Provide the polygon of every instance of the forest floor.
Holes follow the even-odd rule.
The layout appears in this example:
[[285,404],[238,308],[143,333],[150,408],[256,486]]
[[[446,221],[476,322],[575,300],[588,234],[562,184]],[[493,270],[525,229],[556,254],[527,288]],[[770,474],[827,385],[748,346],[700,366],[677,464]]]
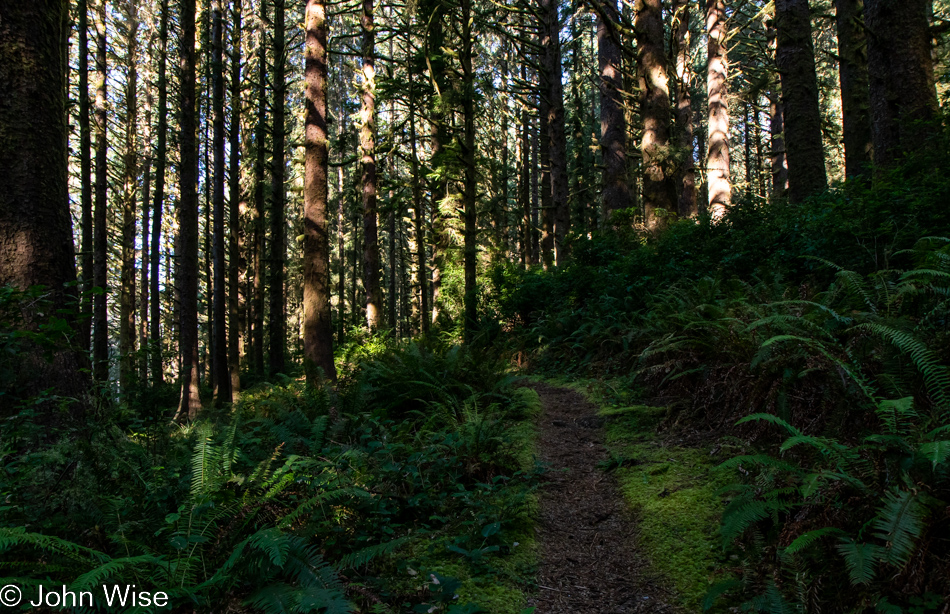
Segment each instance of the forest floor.
[[537,383],[533,386],[540,396],[543,408],[538,425],[537,454],[549,469],[539,499],[540,510],[538,528],[539,552],[538,595],[528,603],[540,614],[581,614],[670,613],[678,611],[669,602],[676,601],[650,571],[648,562],[639,552],[637,523],[624,500],[615,475],[601,470],[609,455],[605,443],[604,418],[598,415],[598,408],[574,390]]

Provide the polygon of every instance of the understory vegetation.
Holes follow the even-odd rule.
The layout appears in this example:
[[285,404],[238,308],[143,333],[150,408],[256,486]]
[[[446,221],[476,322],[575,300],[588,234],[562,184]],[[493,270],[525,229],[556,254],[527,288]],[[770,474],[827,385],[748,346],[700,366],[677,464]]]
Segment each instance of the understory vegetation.
[[532,455],[530,418],[539,410],[537,394],[517,384],[498,360],[462,347],[406,343],[352,355],[351,367],[336,387],[306,387],[296,380],[280,385],[263,383],[245,392],[233,408],[206,411],[194,424],[171,426],[161,410],[151,417],[139,405],[107,408],[77,426],[42,425],[27,406],[0,426],[0,511],[0,585],[17,584],[32,601],[40,584],[96,593],[99,611],[105,607],[100,586],[135,584],[138,591],[165,592],[174,610],[289,612],[522,612],[535,561],[530,517],[539,470]]
[[[610,236],[577,245],[573,266],[551,273],[500,267],[493,272],[498,308],[509,331],[507,350],[515,361],[541,374],[611,381],[614,412],[644,424],[609,427],[623,430],[615,465],[628,473],[621,483],[645,518],[657,518],[642,506],[658,500],[654,493],[636,492],[633,483],[676,465],[650,456],[638,432],[653,432],[713,453],[722,463],[713,478],[701,464],[690,469],[696,477],[725,485],[717,494],[719,552],[696,562],[709,565],[702,606],[728,605],[747,612],[945,612],[950,594],[950,391],[948,320],[950,308],[950,220],[945,204],[950,191],[945,159],[910,160],[905,167],[876,180],[874,191],[855,181],[795,206],[746,199],[719,221],[676,221],[661,235],[625,249],[635,237]],[[662,567],[663,546],[655,544],[650,553]],[[707,504],[684,501],[686,507],[706,511]],[[649,551],[651,530],[642,528]],[[637,409],[643,402],[660,410]],[[668,494],[689,486],[676,483]],[[668,574],[676,581],[682,567]]]

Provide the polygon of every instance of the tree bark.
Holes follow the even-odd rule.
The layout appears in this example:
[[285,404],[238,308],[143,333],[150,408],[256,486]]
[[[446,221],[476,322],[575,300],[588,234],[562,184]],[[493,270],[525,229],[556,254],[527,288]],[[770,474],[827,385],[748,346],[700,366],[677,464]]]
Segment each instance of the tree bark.
[[[544,270],[548,272],[554,264],[554,232],[553,197],[551,177],[550,133],[549,129],[550,105],[550,100],[548,96],[547,71],[542,71],[539,77],[540,85],[538,95],[538,160],[540,200],[539,214],[540,218],[540,259]],[[542,46],[543,52],[541,62],[542,66],[547,64],[547,48]]]
[[[530,188],[531,178],[531,141],[530,137],[531,129],[530,114],[526,104],[521,109],[521,131],[519,181],[519,199],[521,207],[520,242],[520,252],[522,268],[527,268],[532,261],[532,229]],[[527,82],[527,68],[522,62],[521,71],[521,82]]]
[[870,112],[868,62],[867,57],[867,39],[864,28],[864,0],[835,0],[842,113],[843,140],[845,152],[845,176],[850,180],[865,173],[871,162],[873,149]]
[[938,109],[935,88],[929,29],[929,0],[909,0],[900,3],[889,0],[865,0],[865,22],[868,32],[868,64],[870,79],[869,88],[875,165],[880,168],[892,167],[908,152],[919,150],[929,141],[934,126],[928,124],[936,118]]
[[553,233],[554,261],[559,265],[566,263],[568,257],[567,236],[570,224],[570,214],[568,198],[567,146],[562,75],[560,33],[559,0],[541,0],[541,44],[544,50],[543,59],[542,98],[546,98],[546,122],[547,132],[541,136],[548,141],[548,167],[551,197],[549,217]]
[[643,123],[641,146],[643,177],[643,195],[645,223],[648,229],[656,228],[660,222],[656,212],[661,209],[672,213],[677,207],[676,191],[670,166],[670,102],[667,61],[664,49],[664,29],[661,0],[637,0],[635,5],[636,15],[637,57],[641,96],[641,116]]
[[79,148],[80,170],[81,243],[81,274],[83,282],[81,289],[83,293],[80,312],[83,317],[81,324],[81,338],[83,350],[91,350],[92,296],[89,292],[92,287],[94,275],[92,186],[91,181],[92,166],[91,153],[90,108],[88,69],[89,58],[88,39],[88,0],[79,0],[77,9],[78,13],[78,56],[79,120],[80,144]]
[[[148,381],[149,355],[148,326],[150,285],[149,286],[150,236],[151,177],[152,163],[151,147],[152,139],[152,111],[153,97],[149,71],[146,78],[146,95],[143,143],[145,153],[143,162],[142,179],[142,242],[138,332],[139,338],[139,382],[145,385]],[[154,56],[153,49],[153,41],[150,36],[146,56],[150,68]]]
[[448,238],[442,211],[442,202],[447,196],[447,182],[445,178],[445,131],[444,126],[445,118],[443,97],[446,93],[446,64],[442,47],[444,43],[444,9],[440,1],[427,0],[423,12],[428,24],[425,52],[429,69],[433,100],[430,116],[430,132],[431,170],[439,176],[433,183],[431,189],[433,195],[432,220],[431,224],[433,245],[432,264],[432,302],[431,321],[434,325],[438,320],[441,306],[440,296],[445,254],[448,247]]
[[307,0],[305,17],[305,72],[306,94],[304,195],[304,364],[308,384],[314,385],[324,379],[335,380],[336,373],[333,357],[330,299],[329,240],[327,228],[328,161],[327,104],[327,39],[326,6],[323,0]]
[[108,229],[107,224],[108,172],[107,163],[108,147],[107,140],[108,128],[107,105],[107,20],[106,0],[98,0],[96,24],[96,65],[97,75],[95,112],[96,126],[94,238],[94,274],[93,285],[102,290],[95,295],[93,311],[93,371],[95,380],[101,384],[109,379],[109,343],[107,298],[108,300]]
[[363,282],[366,293],[366,313],[367,325],[370,331],[376,331],[380,328],[382,303],[380,284],[377,201],[377,170],[375,144],[376,135],[375,80],[375,33],[373,0],[363,0],[360,22],[362,31],[362,84],[360,93],[361,105],[360,145],[363,230]]
[[[75,289],[66,289],[63,285],[76,279],[71,216],[69,212],[67,162],[67,68],[68,4],[63,0],[37,0],[33,2],[0,2],[0,119],[0,214],[0,286],[11,285],[23,291],[36,284],[46,286],[54,309],[74,308],[76,298]],[[17,382],[24,395],[31,396],[51,387],[64,396],[79,397],[85,394],[86,380],[79,370],[79,357],[73,348],[55,349],[51,362],[45,359],[43,350],[37,348],[23,356],[18,365]],[[42,315],[24,305],[26,326],[38,326]]]
[[600,80],[600,115],[601,123],[600,144],[603,160],[603,194],[602,199],[603,217],[606,223],[614,211],[629,208],[631,204],[631,193],[627,182],[626,143],[627,127],[623,111],[621,58],[621,41],[618,27],[619,15],[615,0],[605,0],[597,14],[598,61]]
[[138,14],[136,0],[126,0],[125,13],[126,23],[126,80],[124,96],[125,110],[125,122],[124,181],[122,199],[120,297],[119,346],[120,360],[119,381],[122,394],[127,394],[133,375],[136,332],[135,327],[135,239],[138,166],[137,145],[137,75]]
[[725,0],[706,0],[706,23],[708,39],[707,53],[708,57],[707,78],[708,122],[707,147],[708,211],[714,220],[722,217],[731,203],[731,192],[727,77],[728,63],[725,44],[727,34],[725,4]]
[[231,122],[229,134],[229,213],[228,250],[229,254],[228,275],[228,354],[227,358],[232,400],[236,400],[240,391],[240,360],[242,355],[243,317],[244,310],[241,301],[240,283],[242,268],[246,268],[243,252],[243,230],[241,222],[242,210],[246,209],[241,188],[240,166],[242,149],[241,136],[242,95],[241,78],[242,56],[242,0],[234,0],[232,12],[231,79]]
[[[769,101],[771,151],[770,158],[772,181],[772,199],[785,197],[788,189],[788,168],[786,158],[786,153],[784,133],[784,118],[780,83],[777,79],[772,82],[768,95]],[[776,29],[770,25],[767,32],[769,49],[774,52],[776,45]]]
[[254,211],[252,225],[252,244],[250,249],[252,257],[251,310],[250,324],[251,328],[252,362],[255,372],[259,375],[263,375],[265,370],[264,361],[264,261],[265,209],[264,183],[266,152],[266,109],[267,105],[266,90],[267,72],[266,41],[264,26],[268,21],[265,2],[261,2],[259,21],[261,25],[257,51],[258,73],[258,92],[256,125],[254,138],[255,146],[254,179]]
[[195,0],[182,0],[180,7],[181,39],[179,52],[180,62],[179,144],[180,148],[179,184],[180,196],[178,213],[179,217],[179,261],[178,274],[180,326],[179,337],[181,361],[180,379],[181,383],[181,397],[176,418],[194,420],[201,406],[199,391],[198,315],[198,244],[197,144],[196,105]]
[[477,195],[476,145],[475,124],[475,78],[473,61],[474,47],[472,0],[461,0],[461,41],[460,60],[462,73],[464,128],[464,140],[462,150],[462,161],[464,168],[463,200],[464,218],[464,295],[465,337],[466,341],[471,342],[478,327],[477,302],[477,221],[476,217]]
[[158,105],[155,181],[155,188],[152,223],[151,245],[150,340],[150,355],[153,385],[158,386],[164,382],[163,364],[162,360],[161,313],[159,290],[159,273],[162,219],[164,203],[165,176],[167,160],[167,51],[168,29],[168,0],[161,0],[160,5],[159,30]]
[[285,72],[285,13],[284,0],[274,0],[274,75],[272,180],[270,276],[269,347],[269,370],[272,375],[285,372],[286,304],[284,290],[284,264],[286,257],[285,230],[285,111],[286,95]]
[[695,171],[693,121],[690,89],[691,73],[688,56],[690,40],[689,24],[690,12],[689,0],[673,0],[673,20],[674,30],[673,45],[675,65],[675,96],[676,100],[675,113],[676,144],[681,156],[674,179],[677,190],[677,213],[680,218],[693,217],[697,212],[695,181]]
[[416,279],[419,301],[419,329],[423,336],[427,335],[429,329],[428,306],[427,268],[425,242],[425,206],[420,176],[421,172],[417,149],[416,114],[416,103],[414,83],[414,76],[412,72],[412,60],[407,60],[408,84],[408,106],[410,134],[412,185],[414,215],[413,218],[417,260]]
[[214,370],[214,395],[216,406],[231,402],[230,377],[227,328],[227,275],[225,258],[225,162],[224,78],[223,11],[222,0],[215,0],[212,6],[212,93],[213,201],[213,300]]
[[789,176],[789,202],[799,203],[809,196],[825,189],[827,185],[821,129],[821,118],[818,87],[815,67],[808,0],[775,0],[775,25],[777,33],[776,63],[781,79],[786,151]]

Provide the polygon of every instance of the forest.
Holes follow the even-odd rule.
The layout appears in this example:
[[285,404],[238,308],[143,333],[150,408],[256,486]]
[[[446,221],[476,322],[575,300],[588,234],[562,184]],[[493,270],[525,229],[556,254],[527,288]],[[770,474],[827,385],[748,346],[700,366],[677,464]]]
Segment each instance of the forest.
[[392,0],[0,0],[0,603],[5,611],[135,612],[553,614],[714,612],[940,614],[950,613],[950,61],[950,2],[940,0]]

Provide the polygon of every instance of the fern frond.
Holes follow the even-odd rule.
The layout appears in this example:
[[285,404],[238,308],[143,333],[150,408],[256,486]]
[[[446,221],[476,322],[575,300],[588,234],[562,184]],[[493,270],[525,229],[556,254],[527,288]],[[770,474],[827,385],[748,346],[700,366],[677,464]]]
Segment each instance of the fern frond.
[[291,544],[289,536],[284,534],[278,528],[269,528],[258,531],[249,540],[247,545],[258,549],[266,553],[270,558],[271,563],[278,567],[283,567],[287,559]]
[[197,498],[214,490],[215,474],[220,462],[219,448],[211,439],[210,429],[199,429],[198,433],[199,439],[195,446],[192,456],[192,473],[191,498]]
[[729,543],[741,535],[753,524],[768,517],[789,509],[794,506],[791,502],[778,498],[774,498],[762,500],[743,497],[732,501],[724,512],[720,532],[724,543]]
[[888,543],[883,559],[894,566],[901,566],[905,564],[914,550],[916,540],[921,536],[926,509],[920,503],[917,496],[908,491],[901,490],[894,487],[886,493],[884,505],[880,508],[873,522],[873,527],[879,531],[873,534]]
[[858,325],[856,329],[866,330],[884,338],[904,353],[908,355],[923,376],[929,392],[939,407],[945,412],[950,411],[950,377],[945,366],[941,365],[939,359],[934,352],[922,342],[910,334],[885,325],[874,323]]
[[106,554],[54,536],[45,535],[38,533],[27,532],[24,527],[0,528],[0,553],[16,546],[25,546],[34,547],[52,553],[64,556],[74,561],[87,564],[91,561],[105,562],[110,558]]
[[374,559],[391,554],[406,543],[408,541],[408,537],[402,537],[380,544],[372,545],[350,554],[343,557],[336,565],[338,569],[359,568],[364,566]]
[[744,423],[752,421],[764,421],[781,426],[787,430],[795,436],[803,436],[802,432],[781,418],[773,414],[763,413],[755,413],[741,419],[736,422],[737,426]]
[[946,462],[950,455],[950,441],[944,440],[925,443],[920,446],[919,451],[927,460],[931,461],[934,470],[936,470],[937,466]]
[[858,543],[850,538],[841,540],[836,549],[844,556],[850,579],[853,585],[862,584],[869,584],[875,576],[877,562],[883,559],[884,550],[880,545],[869,543]]
[[817,541],[829,535],[842,534],[843,530],[833,527],[828,527],[806,532],[798,537],[783,550],[783,555],[793,555],[805,549]]
[[166,562],[163,558],[149,554],[136,556],[109,560],[95,569],[81,575],[72,582],[70,589],[74,591],[87,590],[98,586],[107,580],[120,578],[119,574],[124,571],[129,570],[133,572],[141,566],[146,565],[157,567],[166,566]]

